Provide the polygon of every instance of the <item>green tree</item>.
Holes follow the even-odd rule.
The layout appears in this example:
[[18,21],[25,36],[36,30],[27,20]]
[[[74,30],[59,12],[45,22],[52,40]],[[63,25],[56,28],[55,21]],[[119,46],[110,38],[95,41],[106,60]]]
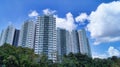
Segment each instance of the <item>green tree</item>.
[[85,55],[78,53],[75,54],[71,53],[67,55],[66,55],[62,58],[62,62],[61,63],[55,62],[57,63],[53,63],[51,59],[50,61],[47,56],[45,54],[39,55],[34,54],[34,51],[32,49],[19,47],[15,47],[8,44],[4,44],[3,46],[0,46],[0,67],[4,66],[5,67],[120,67],[120,58],[115,56],[104,59],[97,58],[91,59],[93,58],[86,56],[88,55]]
[[18,67],[18,61],[17,61],[15,56],[11,55],[9,56],[5,59],[2,61],[5,63],[6,67]]
[[1,65],[4,65],[4,63],[6,67],[9,67],[12,63],[13,66],[12,67],[16,66],[15,67],[17,66],[18,67],[30,67],[34,65],[33,63],[35,63],[34,59],[38,56],[35,54],[34,55],[34,51],[32,49],[19,47],[15,47],[8,44],[4,44],[4,45],[0,47],[0,61]]

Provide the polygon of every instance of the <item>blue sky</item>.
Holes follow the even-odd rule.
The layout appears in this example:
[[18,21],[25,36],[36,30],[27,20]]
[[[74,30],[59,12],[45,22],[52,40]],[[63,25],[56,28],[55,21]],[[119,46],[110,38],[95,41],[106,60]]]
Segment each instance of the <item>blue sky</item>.
[[[119,34],[120,27],[114,27],[113,28],[112,23],[108,21],[103,19],[103,20],[101,18],[102,16],[106,18],[107,19],[113,19],[114,20],[113,16],[116,17],[120,17],[120,11],[116,9],[114,8],[115,4],[112,8],[111,6],[110,2],[111,3],[114,2],[120,4],[117,0],[71,0],[73,1],[67,0],[9,0],[11,1],[5,0],[1,0],[0,5],[0,31],[5,28],[11,23],[17,28],[21,28],[20,27],[24,21],[25,20],[31,18],[27,15],[35,11],[40,14],[38,15],[43,15],[43,10],[48,9],[52,11],[53,10],[57,11],[55,13],[57,16],[58,20],[61,19],[64,21],[68,21],[69,17],[70,16],[72,15],[72,17],[70,17],[74,19],[73,22],[70,21],[72,23],[76,24],[77,25],[76,29],[85,28],[89,28],[87,32],[87,34],[89,38],[91,49],[92,53],[94,57],[102,57],[100,58],[111,56],[111,52],[113,55],[120,56],[120,41]],[[95,23],[95,27],[94,26],[94,21],[98,22],[97,21],[99,20],[104,22],[104,21],[109,22],[107,23],[112,25],[108,26],[108,28],[111,27],[111,31],[108,29],[107,29],[106,28],[105,23],[103,27],[106,30],[104,30],[100,27],[96,25],[100,23]],[[113,25],[118,23],[120,22],[114,21]],[[77,19],[79,20],[77,22],[76,20],[77,16],[78,17],[81,17]],[[94,31],[100,33],[99,35],[95,33],[94,32]],[[95,42],[100,42],[100,43],[96,45]],[[108,13],[111,12],[110,14],[110,18],[109,18]],[[106,31],[107,32],[107,30],[108,30],[109,34],[108,33],[103,33]],[[83,14],[83,12],[86,17],[85,17],[81,14]],[[104,11],[100,12],[100,9]],[[112,11],[111,9],[114,9],[116,10]],[[117,33],[119,35],[113,35]],[[109,4],[110,4],[110,5],[107,6],[105,5]],[[109,7],[108,6],[110,6],[111,8],[110,10]],[[91,28],[93,27],[96,28],[96,29]],[[68,16],[68,19],[65,17]],[[119,29],[116,30],[116,28],[119,28]],[[100,6],[101,8],[97,8]],[[99,19],[97,20],[95,20],[93,19]],[[105,16],[101,15],[104,14]],[[95,11],[94,12],[94,13],[91,12]],[[80,18],[82,17],[84,17],[84,18]],[[90,19],[88,18],[89,16],[90,18]],[[112,52],[113,50],[114,52],[114,53]],[[116,13],[117,13],[117,15],[115,14]],[[98,9],[98,11],[96,10]],[[114,11],[117,10],[115,12]],[[62,27],[61,25],[60,27]],[[118,19],[119,21],[119,18]],[[84,21],[81,21],[82,20]],[[99,30],[101,31],[98,31]]]

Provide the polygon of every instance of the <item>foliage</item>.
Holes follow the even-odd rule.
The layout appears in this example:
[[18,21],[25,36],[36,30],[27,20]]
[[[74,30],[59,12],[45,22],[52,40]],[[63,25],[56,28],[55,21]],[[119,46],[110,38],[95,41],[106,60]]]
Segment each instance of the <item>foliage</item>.
[[48,60],[48,58],[45,54],[39,55],[34,54],[34,51],[32,49],[19,47],[15,47],[8,44],[4,44],[4,45],[0,47],[0,67],[120,67],[120,58],[119,58],[115,56],[105,59],[101,59],[97,58],[93,59],[87,56],[88,55],[83,55],[79,53],[75,54],[71,53],[67,55],[64,56],[61,63],[60,61],[59,63],[59,61],[55,63],[52,62],[52,60]]
[[35,55],[33,50],[28,48],[16,47],[12,46],[8,44],[4,44],[4,45],[0,47],[0,66],[3,65],[5,65],[7,67],[28,67],[32,66],[33,61],[34,63],[34,58],[38,56],[36,55]]

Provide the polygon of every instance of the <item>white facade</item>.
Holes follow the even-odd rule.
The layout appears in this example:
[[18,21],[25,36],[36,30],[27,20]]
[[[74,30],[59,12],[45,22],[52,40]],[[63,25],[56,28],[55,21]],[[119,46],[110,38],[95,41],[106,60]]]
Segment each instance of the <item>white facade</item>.
[[33,49],[34,47],[34,43],[35,29],[35,24],[32,20],[28,20],[26,21],[25,21],[21,28],[20,33],[19,39],[18,46],[27,47]]
[[57,28],[57,53],[58,61],[60,61],[61,62],[63,58],[63,56],[67,54],[67,48],[68,50],[66,43],[67,45],[67,37],[66,39],[67,34],[65,33],[69,32],[64,29]]
[[57,55],[56,57],[57,53],[56,38],[56,21],[54,17],[50,15],[49,16],[45,15],[46,16],[39,16],[37,19],[36,30],[35,34],[36,32],[35,37],[35,53],[38,54],[42,54],[43,53],[47,55],[48,57],[48,59],[50,59],[54,61],[54,63],[57,59]]
[[12,25],[10,25],[6,28],[8,29],[3,30],[1,34],[0,42],[0,46],[4,44],[5,43],[11,44],[12,45],[14,37],[15,29]]
[[78,30],[79,42],[80,53],[83,54],[87,54],[85,55],[91,56],[91,53],[89,43],[87,38],[86,33],[84,29],[80,30]]
[[89,43],[88,39],[86,35],[86,31],[83,29],[80,30],[76,31],[78,30],[74,30],[66,32],[66,37],[63,38],[66,38],[66,45],[67,53],[68,55],[71,51],[74,55],[74,53],[79,53],[89,55],[87,56],[91,57],[91,52]]
[[0,38],[0,46],[2,46],[5,42],[5,30],[2,30]]
[[67,53],[68,55],[71,51],[72,53],[72,48],[71,39],[70,32],[68,31],[66,31],[66,45],[67,49],[66,47],[67,51]]
[[79,39],[77,30],[72,30],[70,37],[71,35],[71,49],[72,51],[70,52],[75,53],[79,53]]
[[67,34],[66,36],[67,40],[66,46],[67,44],[67,54],[71,53],[69,52],[75,53],[79,53],[80,49],[79,51],[79,39],[77,30],[73,30],[71,31],[67,31],[66,35]]

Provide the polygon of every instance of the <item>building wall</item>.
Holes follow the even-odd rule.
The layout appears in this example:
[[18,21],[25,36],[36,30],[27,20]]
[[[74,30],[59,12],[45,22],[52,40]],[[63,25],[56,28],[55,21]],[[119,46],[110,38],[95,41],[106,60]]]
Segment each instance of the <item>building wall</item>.
[[43,53],[47,55],[48,57],[48,59],[50,59],[54,61],[58,60],[57,59],[56,54],[57,56],[57,52],[56,39],[56,21],[54,17],[50,15],[48,16],[44,15],[46,16],[39,16],[37,19],[36,30],[35,34],[36,32],[35,39],[35,53],[38,54],[42,54]]
[[58,55],[57,53],[58,59],[58,61],[62,61],[63,56],[67,54],[67,49],[66,40],[67,42],[66,37],[66,32],[68,32],[64,29],[57,28],[57,51]]
[[1,35],[0,42],[0,46],[2,46],[5,42],[5,30],[2,30]]
[[35,24],[32,20],[28,20],[26,21],[25,21],[21,28],[20,32],[19,41],[18,45],[23,47],[27,47],[33,49],[34,43],[35,29]]
[[87,38],[86,33],[84,29],[78,31],[79,39],[79,44],[80,52],[81,54],[85,54],[89,56],[91,54],[90,49],[89,43]]
[[6,40],[5,42],[11,44],[12,45],[14,37],[15,29],[12,25],[8,26],[6,33],[7,31],[7,33],[6,37],[7,35]]
[[72,51],[70,52],[75,53],[79,53],[79,39],[77,30],[72,30],[71,34],[70,37],[71,35],[71,39]]
[[88,38],[87,37],[87,42],[88,52],[88,56],[91,57],[92,57],[91,50]]
[[13,42],[12,46],[13,45],[14,46],[18,46],[18,43],[20,30],[15,29],[14,37]]
[[70,49],[72,49],[71,42],[70,32],[68,31],[66,31],[66,45],[67,49],[66,47],[67,52],[67,56],[72,50]]
[[67,54],[71,53],[69,52],[75,53],[79,53],[80,49],[79,51],[79,39],[77,30],[73,30],[71,31],[67,31],[66,34],[66,39],[67,43],[66,41],[67,49]]
[[5,43],[11,44],[12,46],[14,36],[15,30],[15,28],[11,25],[10,25],[5,29],[3,30],[1,34],[0,45],[3,45]]

